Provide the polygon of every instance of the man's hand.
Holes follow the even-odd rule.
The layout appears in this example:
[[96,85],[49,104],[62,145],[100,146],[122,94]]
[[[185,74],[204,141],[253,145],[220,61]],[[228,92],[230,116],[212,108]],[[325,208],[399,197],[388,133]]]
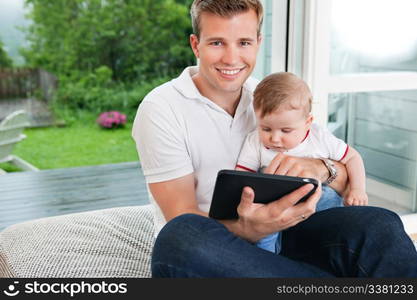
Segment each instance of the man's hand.
[[[289,156],[282,153],[278,153],[267,167],[264,169],[264,173],[271,174],[292,176],[313,178],[321,182],[326,181],[329,177],[329,172],[327,168],[324,164],[321,159],[307,158]],[[347,185],[347,176],[346,167],[342,164],[338,162],[334,162],[336,167],[338,170],[338,175],[335,181],[329,185],[341,195],[345,192]]]
[[284,230],[297,224],[307,218],[314,213],[318,201],[321,195],[321,187],[318,187],[315,193],[306,201],[299,204],[295,205],[300,199],[311,191],[313,187],[313,184],[308,184],[273,202],[266,204],[254,203],[254,191],[249,187],[245,187],[242,193],[241,200],[238,209],[239,219],[234,221],[221,221],[228,229],[244,239],[254,242],[272,233]]
[[321,182],[326,180],[328,177],[328,172],[321,161],[322,160],[315,159],[298,157],[288,156],[282,153],[278,153],[271,162],[264,170],[264,173],[280,175],[294,176],[301,177],[307,177],[316,179]]

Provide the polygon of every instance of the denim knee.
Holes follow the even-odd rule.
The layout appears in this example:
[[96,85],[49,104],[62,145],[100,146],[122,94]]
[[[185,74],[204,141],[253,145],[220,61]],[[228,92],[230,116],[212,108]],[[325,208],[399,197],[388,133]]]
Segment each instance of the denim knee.
[[[356,224],[351,232],[349,246],[355,253],[358,258],[356,264],[361,267],[359,274],[372,277],[415,277],[417,274],[417,254],[413,245],[410,239],[404,230],[403,224],[399,216],[395,213],[387,209],[375,207],[352,207],[353,212],[359,212],[353,220]],[[357,233],[355,240],[354,234],[355,230]]]
[[[399,216],[395,213],[389,210],[383,208],[367,206],[349,206],[351,207],[335,208],[335,210],[340,210],[341,214],[337,214],[337,218],[341,225],[340,231],[344,233],[341,235],[348,240],[354,240],[359,241],[364,238],[368,240],[378,243],[382,246],[387,241],[396,241],[400,236],[404,236],[403,224]],[[329,213],[333,211],[329,209]],[[348,227],[344,225],[349,224]]]
[[357,206],[351,208],[356,209],[352,214],[356,221],[363,225],[360,226],[363,227],[370,226],[374,225],[380,229],[383,224],[390,226],[397,226],[402,224],[401,220],[397,214],[391,211],[384,208],[368,206],[366,207]]
[[192,239],[192,237],[199,233],[198,227],[203,226],[205,222],[209,221],[210,219],[199,215],[193,214],[183,214],[171,220],[162,228],[157,237],[155,243],[153,251],[153,256],[157,256],[160,255],[161,249],[163,253],[165,253],[165,249],[169,249],[169,247],[173,247],[176,251],[185,251],[190,248],[190,241],[198,241],[198,239]]
[[[369,231],[374,231],[383,234],[385,238],[389,238],[391,234],[392,235],[397,235],[399,231],[403,231],[403,224],[399,216],[395,212],[382,208],[377,207],[373,207],[373,209],[366,212],[364,216],[363,222],[363,228],[368,228]],[[368,220],[364,220],[365,218]]]
[[[214,220],[206,217],[194,214],[185,214],[177,217],[168,222],[162,229],[158,235],[153,248],[151,266],[152,264],[152,277],[186,277],[191,274],[180,274],[181,269],[186,269],[189,264],[199,260],[204,260],[204,257],[207,253],[205,244],[211,239],[208,236],[213,228],[221,229],[226,227]],[[170,274],[175,271],[176,275]]]

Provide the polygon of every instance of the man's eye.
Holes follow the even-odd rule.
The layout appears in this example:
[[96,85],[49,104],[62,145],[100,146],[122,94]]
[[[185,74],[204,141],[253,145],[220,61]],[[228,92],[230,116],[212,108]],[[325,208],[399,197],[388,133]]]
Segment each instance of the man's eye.
[[243,46],[247,46],[251,45],[251,43],[247,41],[242,41],[241,44]]
[[262,131],[269,132],[272,130],[269,128],[262,128]]
[[289,133],[293,130],[291,129],[283,129],[282,132],[285,133]]
[[221,46],[222,44],[222,42],[220,41],[215,41],[211,43],[212,45],[217,46]]

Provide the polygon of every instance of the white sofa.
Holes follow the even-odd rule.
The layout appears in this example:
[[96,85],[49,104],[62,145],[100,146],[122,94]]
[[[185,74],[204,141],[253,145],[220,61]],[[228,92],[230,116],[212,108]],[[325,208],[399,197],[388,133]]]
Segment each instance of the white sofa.
[[64,277],[68,278],[73,277],[133,277],[138,278],[151,277],[150,264],[151,255],[154,239],[154,232],[153,219],[150,205],[113,208],[39,219],[10,226],[0,233],[0,277],[31,278]]

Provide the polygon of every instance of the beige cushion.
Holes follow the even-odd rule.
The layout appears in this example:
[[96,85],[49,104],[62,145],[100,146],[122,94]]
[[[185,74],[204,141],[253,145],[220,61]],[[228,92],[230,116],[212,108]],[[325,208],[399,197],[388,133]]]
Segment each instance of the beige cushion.
[[40,219],[10,226],[0,233],[0,277],[145,277],[151,277],[150,266],[151,251],[154,242],[152,209],[150,205],[141,206],[121,207]]

